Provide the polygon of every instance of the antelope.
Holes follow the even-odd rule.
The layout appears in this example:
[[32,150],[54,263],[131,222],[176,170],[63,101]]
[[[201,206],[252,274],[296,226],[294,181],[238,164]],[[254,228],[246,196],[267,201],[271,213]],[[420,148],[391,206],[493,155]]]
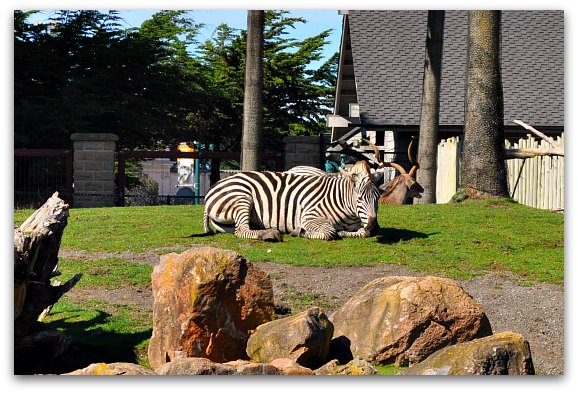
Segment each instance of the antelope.
[[379,199],[379,204],[407,204],[408,198],[421,198],[421,193],[425,190],[415,179],[416,172],[419,168],[419,163],[414,158],[412,151],[414,140],[413,136],[408,148],[408,155],[410,162],[413,166],[408,173],[402,166],[394,162],[384,163],[380,156],[378,149],[370,140],[362,139],[372,147],[376,158],[379,164],[378,172],[381,168],[392,167],[398,170],[401,174],[386,184],[379,186],[382,193]]

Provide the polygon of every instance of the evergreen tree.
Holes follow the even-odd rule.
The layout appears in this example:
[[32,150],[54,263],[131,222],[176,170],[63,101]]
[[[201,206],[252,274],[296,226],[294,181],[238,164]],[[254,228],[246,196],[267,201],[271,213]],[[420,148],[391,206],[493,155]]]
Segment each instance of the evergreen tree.
[[[182,141],[197,141],[218,151],[240,151],[241,140],[246,40],[246,32],[223,25],[219,26],[210,40],[200,44],[195,41],[199,27],[185,11],[159,11],[137,28],[125,28],[117,11],[65,10],[55,12],[45,23],[33,24],[28,21],[35,12],[14,11],[14,134],[15,148],[64,148],[70,146],[70,134],[78,132],[111,132],[119,135],[121,149],[154,149],[177,145]],[[301,41],[285,37],[288,30],[305,21],[300,18],[289,18],[284,11],[265,11],[263,71],[264,75],[264,150],[278,152],[285,135],[312,135],[326,130],[325,115],[331,112],[336,77],[337,59],[336,55],[318,70],[310,70],[309,64],[320,59],[329,31]]]

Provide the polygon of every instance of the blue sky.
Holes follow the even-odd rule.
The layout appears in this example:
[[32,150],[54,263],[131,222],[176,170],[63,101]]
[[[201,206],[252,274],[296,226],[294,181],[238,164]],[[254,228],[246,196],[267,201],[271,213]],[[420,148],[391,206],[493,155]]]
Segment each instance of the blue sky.
[[[341,37],[342,17],[337,10],[319,9],[304,9],[302,10],[290,10],[291,16],[304,18],[308,23],[298,23],[294,25],[295,29],[288,31],[291,37],[298,39],[302,39],[313,36],[320,33],[325,30],[332,29],[332,33],[328,40],[332,42],[325,46],[323,53],[324,58],[323,62],[336,52],[338,52]],[[219,24],[225,23],[234,28],[246,29],[247,17],[247,11],[243,9],[219,9],[209,10],[191,10],[191,17],[198,23],[202,23],[207,26],[199,32],[198,40],[202,42],[208,39]],[[137,27],[141,25],[143,21],[150,18],[158,9],[115,9],[121,11],[121,16],[125,19],[128,27]],[[39,17],[44,18],[49,16],[51,12],[45,9]],[[75,9],[81,9],[80,6]],[[316,63],[311,65],[315,67]]]

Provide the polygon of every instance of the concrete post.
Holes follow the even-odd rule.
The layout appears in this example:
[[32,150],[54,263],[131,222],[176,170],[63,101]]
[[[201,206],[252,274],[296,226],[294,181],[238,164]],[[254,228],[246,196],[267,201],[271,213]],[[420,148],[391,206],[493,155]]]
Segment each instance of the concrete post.
[[299,165],[319,167],[320,155],[320,141],[318,136],[290,136],[283,139],[285,146],[285,171]]
[[73,141],[74,157],[73,171],[74,187],[74,192],[73,207],[108,207],[115,206],[115,165],[116,143],[119,139],[117,135],[109,133],[76,133],[71,135],[71,140]]

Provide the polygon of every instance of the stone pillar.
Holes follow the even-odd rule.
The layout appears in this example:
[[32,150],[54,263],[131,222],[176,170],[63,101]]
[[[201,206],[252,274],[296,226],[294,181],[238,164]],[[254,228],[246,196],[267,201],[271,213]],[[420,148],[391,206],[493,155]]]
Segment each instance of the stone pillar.
[[115,206],[115,165],[116,143],[119,139],[117,135],[109,133],[76,133],[71,135],[71,140],[73,141],[74,157],[73,173],[74,185],[74,192],[73,207],[77,208],[82,207],[108,207]]
[[[285,146],[285,171],[299,165],[313,166],[319,168],[320,160],[320,142],[318,136],[290,136],[283,139]],[[326,168],[320,168],[324,170]]]

